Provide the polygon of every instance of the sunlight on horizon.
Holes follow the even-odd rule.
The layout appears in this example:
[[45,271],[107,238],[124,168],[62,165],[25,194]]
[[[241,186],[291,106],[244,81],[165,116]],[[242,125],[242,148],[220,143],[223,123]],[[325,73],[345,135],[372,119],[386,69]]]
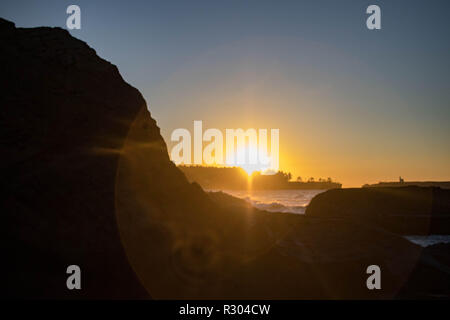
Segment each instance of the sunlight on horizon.
[[[236,151],[226,155],[226,166],[237,167],[241,167],[246,173],[250,178],[254,172],[259,172],[264,173],[271,169],[270,166],[272,158],[267,155],[267,152],[264,152],[261,158],[261,149],[258,153],[258,145],[248,144],[244,147],[239,147]],[[254,158],[252,162],[252,154]],[[241,158],[241,161],[237,160]]]

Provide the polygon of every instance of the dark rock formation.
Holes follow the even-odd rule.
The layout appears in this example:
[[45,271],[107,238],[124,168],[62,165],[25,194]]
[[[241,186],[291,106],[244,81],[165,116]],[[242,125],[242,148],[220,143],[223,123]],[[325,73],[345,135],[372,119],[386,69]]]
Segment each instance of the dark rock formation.
[[306,214],[313,217],[329,217],[351,219],[380,226],[390,231],[401,234],[450,234],[450,190],[431,187],[426,187],[408,186],[410,187],[372,188],[352,189],[330,190],[315,197],[308,206]]
[[[148,296],[128,262],[119,237],[114,208],[114,184],[119,153],[131,122],[145,105],[145,101],[137,90],[124,82],[115,66],[97,56],[94,50],[81,41],[71,37],[67,31],[57,28],[37,28],[29,29],[15,28],[12,23],[0,20],[1,63],[0,84],[2,88],[0,125],[2,152],[1,170],[2,174],[2,233],[7,239],[2,245],[2,262],[6,270],[1,284],[7,286],[1,293],[13,297],[139,298]],[[80,265],[82,272],[82,291],[69,291],[66,287],[66,267],[72,264]],[[154,122],[149,121],[153,135],[160,136]]]
[[450,243],[445,244],[441,243],[427,247],[423,250],[420,263],[415,266],[409,280],[405,285],[400,296],[406,298],[416,298],[418,297],[430,299],[449,299],[450,267]]
[[[2,174],[1,230],[6,239],[1,246],[3,267],[2,294],[8,297],[55,298],[365,298],[389,298],[401,296],[428,296],[433,290],[433,286],[424,293],[420,284],[405,291],[414,269],[424,264],[420,258],[422,249],[399,236],[372,226],[325,217],[320,218],[262,212],[223,196],[209,196],[196,184],[191,184],[169,159],[164,141],[139,92],[124,82],[115,66],[99,58],[93,49],[58,28],[20,29],[0,19],[1,60],[0,83],[2,87],[0,128],[3,151],[1,166]],[[66,290],[66,267],[73,263],[82,268],[82,291]],[[377,263],[382,269],[382,290],[367,290],[366,285],[366,267]],[[438,277],[449,274],[438,262],[425,269],[424,280],[429,274]]]

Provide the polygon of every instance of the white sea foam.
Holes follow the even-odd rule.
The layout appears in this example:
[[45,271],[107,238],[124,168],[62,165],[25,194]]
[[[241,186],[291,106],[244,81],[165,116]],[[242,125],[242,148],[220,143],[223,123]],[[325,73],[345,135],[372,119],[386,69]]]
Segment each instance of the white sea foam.
[[287,212],[299,214],[304,214],[307,206],[313,197],[318,194],[326,190],[224,190],[224,192],[239,198],[244,199],[250,203],[255,207],[262,210],[273,212]]
[[419,245],[423,247],[425,247],[441,243],[450,243],[450,235],[431,235],[425,236],[415,235],[411,235],[409,236],[405,236],[405,238],[414,243]]
[[278,202],[267,203],[263,203],[256,201],[250,201],[253,206],[259,209],[271,212],[287,212],[300,214],[304,214],[306,209],[306,206],[285,206]]

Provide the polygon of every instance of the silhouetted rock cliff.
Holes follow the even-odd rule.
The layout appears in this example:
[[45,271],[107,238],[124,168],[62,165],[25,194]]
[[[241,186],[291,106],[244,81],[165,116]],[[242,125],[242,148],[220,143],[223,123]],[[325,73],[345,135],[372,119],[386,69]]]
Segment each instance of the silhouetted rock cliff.
[[[403,295],[405,285],[410,284],[409,296],[429,296],[434,287],[424,292],[419,282],[411,280],[411,273],[421,262],[422,249],[399,236],[365,224],[287,214],[266,213],[222,196],[209,196],[196,184],[191,184],[169,159],[166,146],[141,94],[123,80],[115,66],[97,56],[94,50],[59,28],[16,29],[13,24],[0,19],[1,66],[0,83],[2,87],[0,128],[3,151],[1,166],[2,175],[1,230],[6,239],[2,244],[2,263],[5,270],[1,294],[8,297],[69,298],[390,298]],[[72,264],[80,265],[82,272],[82,291],[66,290],[66,267]],[[367,290],[366,267],[377,263],[382,269],[382,290]],[[423,272],[439,276],[442,285],[448,284],[448,272],[437,263],[427,265]],[[447,287],[440,286],[437,294],[448,294]]]
[[314,217],[328,217],[351,219],[373,224],[394,232],[402,234],[450,234],[450,190],[430,187],[407,186],[409,187],[386,187],[331,190],[318,195],[313,199],[306,210],[306,215]]
[[[8,240],[2,244],[2,259],[6,272],[6,288],[1,294],[19,297],[40,297],[133,298],[148,297],[138,280],[128,262],[119,237],[114,208],[114,184],[119,154],[130,125],[140,110],[145,107],[145,101],[137,90],[124,82],[115,66],[97,56],[94,50],[62,29],[45,27],[29,29],[15,28],[13,24],[0,20],[1,63],[0,84],[2,88],[0,125],[2,152],[1,170],[2,174],[2,233]],[[82,272],[82,291],[66,289],[66,267],[72,264],[80,265]],[[151,135],[160,140],[159,131],[154,122],[149,121]]]

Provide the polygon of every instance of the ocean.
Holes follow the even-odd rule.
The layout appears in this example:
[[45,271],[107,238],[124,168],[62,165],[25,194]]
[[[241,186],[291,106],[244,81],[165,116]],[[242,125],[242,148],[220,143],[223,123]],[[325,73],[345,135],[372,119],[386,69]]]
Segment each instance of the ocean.
[[304,214],[306,207],[310,202],[314,196],[327,190],[250,190],[224,190],[222,191],[236,197],[247,200],[250,203],[255,207],[262,210],[273,212],[287,212],[299,214]]
[[[327,191],[325,190],[246,190],[224,190],[222,191],[235,197],[243,199],[247,201],[257,208],[271,212],[288,212],[298,214],[304,214],[307,206],[315,195]],[[450,243],[450,235],[431,235],[427,236],[409,235],[404,237],[414,243],[424,247],[440,243]]]

